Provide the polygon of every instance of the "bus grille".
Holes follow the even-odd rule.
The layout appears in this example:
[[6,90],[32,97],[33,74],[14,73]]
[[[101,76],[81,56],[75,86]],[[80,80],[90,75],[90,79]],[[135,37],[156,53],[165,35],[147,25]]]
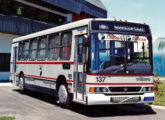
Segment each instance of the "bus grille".
[[141,88],[142,87],[109,87],[109,90],[112,92],[139,92]]
[[135,103],[141,101],[141,97],[112,97],[111,100],[112,103],[123,103],[121,104],[128,103]]

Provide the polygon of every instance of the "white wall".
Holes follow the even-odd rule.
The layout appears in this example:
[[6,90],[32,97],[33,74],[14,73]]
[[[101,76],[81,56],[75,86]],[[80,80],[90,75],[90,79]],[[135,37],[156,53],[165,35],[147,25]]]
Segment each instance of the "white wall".
[[[0,53],[10,53],[11,51],[11,49],[12,39],[20,36],[11,34],[4,33],[0,33]],[[0,71],[0,81],[5,81],[9,80],[9,72],[6,72]]]

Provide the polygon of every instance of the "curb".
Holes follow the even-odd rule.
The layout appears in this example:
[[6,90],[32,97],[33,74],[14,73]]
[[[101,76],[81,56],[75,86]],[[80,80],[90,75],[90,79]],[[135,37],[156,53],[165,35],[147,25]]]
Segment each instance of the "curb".
[[0,86],[14,86],[11,82],[7,83],[3,82],[0,82]]
[[165,110],[165,106],[161,106],[153,105],[149,105],[153,108],[159,109],[164,110]]

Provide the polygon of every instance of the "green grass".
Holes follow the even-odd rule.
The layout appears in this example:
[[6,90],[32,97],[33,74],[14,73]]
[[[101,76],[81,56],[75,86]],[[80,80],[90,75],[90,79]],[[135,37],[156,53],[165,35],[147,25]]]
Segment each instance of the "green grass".
[[157,85],[159,86],[157,87],[161,89],[161,92],[155,92],[155,101],[153,103],[154,105],[165,106],[165,81],[161,81],[161,84]]
[[0,120],[15,120],[15,118],[13,117],[9,117],[3,116],[5,117],[0,117]]

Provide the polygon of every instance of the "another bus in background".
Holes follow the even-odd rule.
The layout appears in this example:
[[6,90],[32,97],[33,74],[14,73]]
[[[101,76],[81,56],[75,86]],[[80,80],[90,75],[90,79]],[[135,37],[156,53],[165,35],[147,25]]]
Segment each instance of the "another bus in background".
[[154,70],[155,75],[161,76],[165,76],[165,37],[154,37],[153,42],[153,52]]

